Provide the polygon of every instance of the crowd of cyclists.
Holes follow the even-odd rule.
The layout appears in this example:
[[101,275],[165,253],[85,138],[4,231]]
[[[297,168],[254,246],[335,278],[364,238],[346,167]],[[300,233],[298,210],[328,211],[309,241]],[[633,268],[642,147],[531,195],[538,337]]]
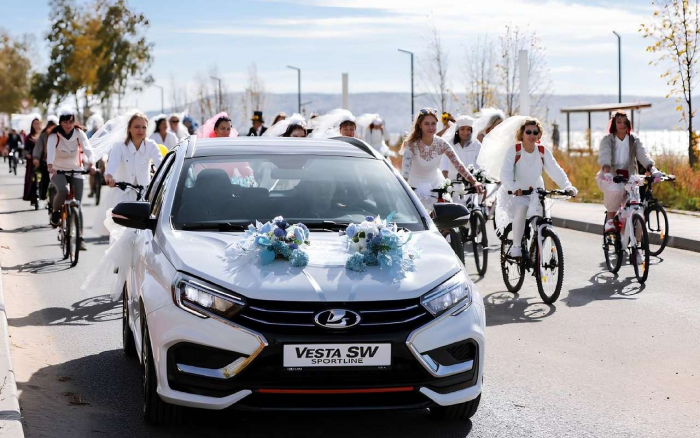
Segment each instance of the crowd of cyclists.
[[[440,230],[464,261],[464,244],[471,242],[479,276],[485,274],[488,251],[485,222],[492,219],[501,243],[500,263],[504,281],[509,290],[516,292],[521,287],[525,272],[532,269],[544,302],[553,302],[558,297],[563,279],[563,259],[561,242],[554,231],[549,211],[550,199],[574,197],[577,192],[547,145],[542,143],[543,125],[537,118],[522,116],[507,117],[499,110],[485,109],[478,119],[465,114],[457,117],[428,108],[419,111],[399,153],[400,171],[427,211],[432,212],[436,204],[446,202],[462,204],[469,224],[457,230]],[[12,174],[21,163],[26,166],[24,198],[37,208],[40,200],[45,200],[52,227],[61,226],[63,208],[67,198],[76,200],[78,209],[85,189],[85,176],[89,175],[90,195],[99,203],[102,184],[123,189],[110,191],[102,201],[94,229],[98,234],[109,235],[103,224],[108,209],[123,201],[136,199],[136,191],[123,190],[125,186],[145,188],[164,155],[186,136],[194,133],[206,137],[233,137],[238,135],[226,113],[217,114],[199,128],[185,115],[158,116],[151,120],[138,110],[106,122],[99,116],[88,118],[86,129],[78,123],[74,111],[62,109],[43,126],[40,118],[33,119],[24,138],[14,130],[3,133],[0,143]],[[653,231],[647,216],[654,203],[651,193],[651,183],[673,179],[656,170],[654,162],[636,135],[626,114],[620,111],[612,114],[607,135],[600,141],[598,162],[601,168],[595,177],[603,196],[605,209],[604,244],[606,260],[611,271],[616,273],[626,250],[640,282],[647,279],[649,265],[649,233]],[[262,112],[255,112],[249,136],[350,136],[363,138],[380,153],[396,162],[384,139],[383,120],[376,114],[356,117],[347,111],[337,110],[317,119],[278,114],[270,129],[263,126]],[[559,190],[545,190],[544,173],[558,186]],[[81,237],[77,244],[80,250],[86,249]],[[79,229],[82,237],[82,218],[80,214]],[[444,128],[438,132],[439,122]]]

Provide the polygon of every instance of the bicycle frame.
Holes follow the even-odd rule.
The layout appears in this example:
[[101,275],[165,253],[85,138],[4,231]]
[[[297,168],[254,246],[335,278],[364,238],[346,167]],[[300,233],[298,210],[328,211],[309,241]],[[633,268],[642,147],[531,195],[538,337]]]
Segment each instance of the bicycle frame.
[[625,225],[621,233],[621,241],[627,243],[627,248],[637,245],[637,240],[633,228],[632,218],[635,212],[639,212],[644,218],[644,205],[640,198],[639,191],[639,186],[644,183],[644,177],[634,175],[629,178],[625,184],[625,188],[627,195],[625,199],[621,204],[616,214],[619,220],[624,217]]

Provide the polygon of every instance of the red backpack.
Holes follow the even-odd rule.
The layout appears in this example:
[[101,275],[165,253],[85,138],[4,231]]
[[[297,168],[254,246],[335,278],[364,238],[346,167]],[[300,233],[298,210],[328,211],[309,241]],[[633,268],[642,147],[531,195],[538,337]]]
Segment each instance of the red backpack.
[[[521,159],[522,143],[516,143],[515,147],[516,153],[513,168],[513,181],[515,181],[516,167],[517,162]],[[545,147],[541,144],[537,142],[537,148],[540,154],[541,159],[544,167],[545,159]]]

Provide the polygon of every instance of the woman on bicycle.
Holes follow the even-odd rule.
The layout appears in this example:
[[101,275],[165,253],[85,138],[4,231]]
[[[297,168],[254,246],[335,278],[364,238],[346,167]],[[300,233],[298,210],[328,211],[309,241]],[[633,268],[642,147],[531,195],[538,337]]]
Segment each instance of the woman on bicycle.
[[[474,120],[470,116],[462,115],[456,118],[455,125],[446,131],[442,138],[452,145],[458,157],[467,168],[471,165],[476,169],[478,168],[477,162],[477,158],[481,148],[481,143],[476,139],[472,137],[472,128]],[[444,176],[453,180],[457,179],[458,172],[447,156],[443,155],[441,162],[441,168]]]
[[[544,188],[543,171],[561,188],[568,191],[574,197],[578,191],[571,184],[566,174],[554,158],[550,150],[540,143],[543,130],[539,119],[522,116],[516,116],[508,119],[492,131],[484,142],[484,151],[478,161],[489,173],[500,175],[502,185],[497,195],[496,222],[498,229],[503,230],[511,222],[513,230],[513,242],[521,242],[528,217],[544,215],[535,189]],[[510,257],[522,257],[521,245],[514,244],[509,251]]]
[[25,140],[26,162],[26,168],[23,199],[30,202],[33,207],[38,201],[36,194],[36,186],[35,173],[36,169],[32,157],[33,150],[42,128],[42,121],[38,118],[33,118],[31,122],[29,134],[27,135]]
[[[92,161],[93,151],[89,141],[81,126],[76,123],[74,111],[65,108],[59,112],[59,124],[47,138],[47,165],[51,180],[57,191],[53,201],[51,220],[51,226],[58,227],[62,207],[69,193],[69,184],[72,185],[75,198],[78,202],[82,202],[84,175],[80,174],[68,175],[58,174],[57,171],[84,171],[84,166],[88,165],[91,172],[94,172]],[[81,238],[80,247],[81,251],[86,249]]]
[[443,139],[436,135],[438,119],[436,111],[425,107],[420,112],[414,123],[412,130],[403,146],[403,155],[402,174],[410,186],[415,188],[416,193],[426,209],[430,211],[437,200],[431,190],[442,187],[445,179],[439,168],[441,160],[443,155],[447,156],[456,169],[479,193],[483,192],[483,185],[478,183],[459,158],[453,148]]
[[[108,211],[121,202],[137,200],[137,193],[131,190],[114,189],[116,182],[124,182],[147,187],[151,179],[151,161],[157,169],[163,158],[157,143],[153,140],[146,137],[148,122],[146,115],[140,112],[136,112],[128,116],[125,130],[115,128],[115,135],[121,134],[121,138],[114,143],[109,151],[105,174],[105,181],[111,188],[106,195],[105,202],[100,204],[93,229],[100,235],[105,236],[109,235],[109,230],[103,225]],[[126,117],[122,116],[116,124],[122,124]]]
[[485,108],[481,110],[480,117],[475,122],[473,127],[477,140],[483,144],[485,136],[487,135],[501,123],[506,119],[505,113],[502,110],[494,108]]
[[626,195],[624,184],[612,182],[615,175],[626,177],[637,174],[639,162],[648,172],[655,172],[654,161],[649,155],[639,139],[633,135],[630,121],[625,112],[617,111],[610,120],[609,133],[600,141],[598,162],[601,168],[596,177],[597,183],[604,196],[604,203],[607,213],[607,220],[605,226],[604,233],[615,231],[614,217]]
[[39,196],[40,200],[46,200],[47,193],[50,180],[47,164],[47,150],[46,146],[48,137],[54,130],[58,123],[58,118],[54,115],[48,116],[46,127],[42,130],[37,139],[32,154],[34,167],[38,169],[41,174],[41,183],[39,189]]

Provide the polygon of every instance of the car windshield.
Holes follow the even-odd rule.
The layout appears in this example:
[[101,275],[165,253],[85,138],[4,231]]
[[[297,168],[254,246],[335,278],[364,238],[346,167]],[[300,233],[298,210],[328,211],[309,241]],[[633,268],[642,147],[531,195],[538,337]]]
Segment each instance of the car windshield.
[[256,220],[266,222],[279,215],[292,222],[302,222],[311,227],[330,229],[343,228],[349,222],[359,223],[368,215],[385,217],[395,211],[392,222],[413,231],[426,229],[424,223],[403,186],[384,162],[376,159],[309,155],[234,155],[225,156],[192,158],[185,161],[179,181],[172,212],[173,224],[177,229],[200,230],[208,229],[235,230]]

